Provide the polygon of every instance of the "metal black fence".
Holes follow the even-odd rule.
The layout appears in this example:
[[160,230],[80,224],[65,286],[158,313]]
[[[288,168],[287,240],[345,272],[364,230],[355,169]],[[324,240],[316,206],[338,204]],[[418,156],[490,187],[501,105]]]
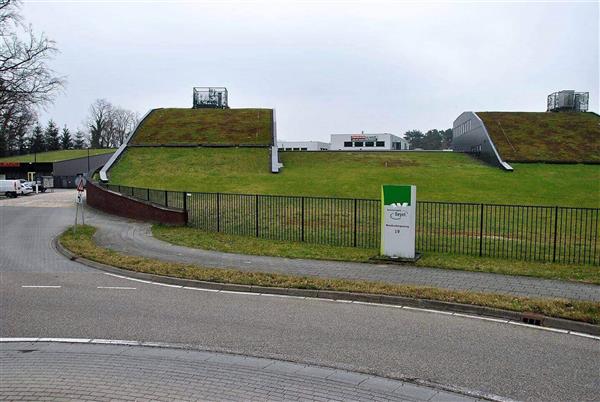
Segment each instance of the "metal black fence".
[[[525,260],[600,265],[600,209],[538,206],[417,201],[416,247],[419,252],[437,252]],[[107,184],[106,188],[129,196],[164,206],[186,210],[188,214],[188,225],[204,230],[278,240],[285,240],[353,247],[376,248],[380,247],[380,200],[339,198],[182,192],[137,188]]]

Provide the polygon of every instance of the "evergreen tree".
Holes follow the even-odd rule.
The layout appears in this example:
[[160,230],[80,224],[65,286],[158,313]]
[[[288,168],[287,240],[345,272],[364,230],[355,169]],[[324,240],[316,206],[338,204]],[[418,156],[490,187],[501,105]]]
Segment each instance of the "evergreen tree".
[[24,127],[20,127],[17,132],[15,138],[16,144],[16,148],[19,155],[21,155],[26,154],[29,147],[28,146],[28,139],[26,133],[26,128]]
[[59,150],[60,148],[59,130],[55,123],[50,119],[46,128],[45,133],[45,137],[46,147],[48,151],[52,151]]
[[73,147],[73,145],[69,129],[65,125],[62,131],[62,134],[60,138],[61,148],[61,149],[66,150],[67,150]]
[[86,145],[86,141],[84,135],[82,131],[78,129],[76,132],[74,141],[73,146],[74,149],[84,149]]
[[30,152],[35,153],[44,152],[46,149],[44,135],[42,127],[37,123],[33,130],[32,138],[31,139]]

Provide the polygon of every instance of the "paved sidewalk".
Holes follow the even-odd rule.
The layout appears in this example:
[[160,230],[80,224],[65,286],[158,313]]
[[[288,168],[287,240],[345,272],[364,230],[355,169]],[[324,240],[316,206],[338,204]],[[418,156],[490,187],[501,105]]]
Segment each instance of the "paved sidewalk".
[[430,286],[451,289],[535,297],[558,298],[581,300],[600,301],[600,286],[527,277],[451,270],[394,265],[308,260],[244,255],[202,250],[173,245],[156,239],[152,236],[150,224],[127,220],[92,210],[89,223],[97,227],[96,241],[102,246],[127,254],[154,258],[166,261],[196,264],[207,267],[230,268],[246,271],[274,272],[287,274],[358,280],[380,281],[392,283]]
[[0,399],[5,400],[91,400],[95,401],[124,400],[240,400],[281,401],[286,400],[327,401],[331,400],[380,401],[472,401],[476,399],[406,382],[347,371],[244,356],[179,349],[155,347],[68,343],[9,342],[0,344]]

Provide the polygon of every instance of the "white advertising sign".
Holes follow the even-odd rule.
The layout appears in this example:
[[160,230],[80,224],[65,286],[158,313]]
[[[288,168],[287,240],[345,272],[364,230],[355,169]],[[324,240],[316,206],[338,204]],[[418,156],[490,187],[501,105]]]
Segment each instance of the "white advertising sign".
[[381,206],[382,210],[381,229],[381,255],[387,257],[394,258],[415,259],[415,233],[416,211],[416,186],[410,185],[382,185],[382,199]]

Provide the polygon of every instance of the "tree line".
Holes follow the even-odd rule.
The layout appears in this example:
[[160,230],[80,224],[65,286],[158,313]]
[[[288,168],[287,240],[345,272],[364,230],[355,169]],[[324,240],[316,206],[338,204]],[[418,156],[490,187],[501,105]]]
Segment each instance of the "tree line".
[[424,133],[418,130],[413,130],[407,131],[404,135],[404,137],[410,145],[410,149],[436,150],[449,149],[452,143],[452,129],[439,130],[437,129],[431,129]]
[[64,88],[66,81],[50,68],[49,63],[58,51],[54,42],[43,34],[36,34],[29,25],[25,24],[20,12],[20,0],[0,0],[0,157],[35,152],[88,147],[99,148],[118,147],[135,127],[139,119],[137,113],[114,105],[104,99],[98,99],[90,106],[88,118],[83,123],[85,129],[77,129],[73,135],[65,125],[61,130],[52,119],[42,128],[38,118],[38,112],[52,103],[59,92]]

